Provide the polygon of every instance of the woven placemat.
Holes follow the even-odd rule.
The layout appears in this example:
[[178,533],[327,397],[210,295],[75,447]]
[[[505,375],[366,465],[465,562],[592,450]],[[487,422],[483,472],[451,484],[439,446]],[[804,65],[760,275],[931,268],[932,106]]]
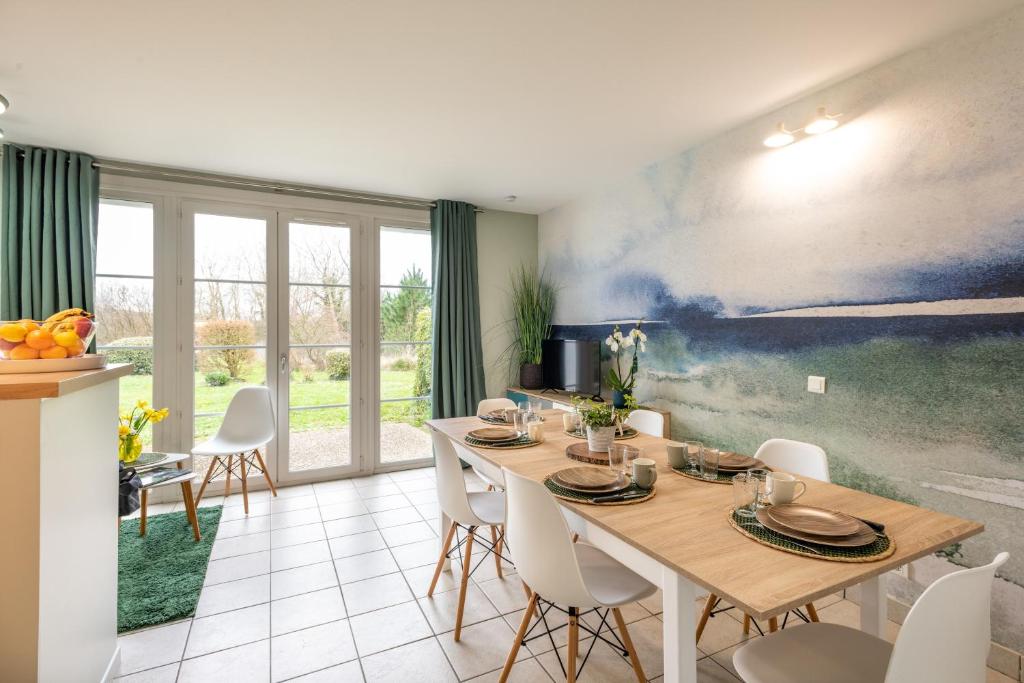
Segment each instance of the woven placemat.
[[684,477],[690,478],[705,483],[730,484],[734,475],[739,473],[737,472],[726,473],[721,470],[719,470],[714,480],[703,478],[699,472],[694,472],[671,468],[674,473]]
[[[483,421],[491,424],[502,425],[506,426],[512,424],[504,419],[485,414],[485,415],[476,416]],[[537,416],[542,423],[547,420],[542,416]]]
[[[789,553],[827,561],[851,563],[864,563],[877,561],[888,557],[895,552],[896,544],[890,537],[884,534],[877,535],[876,540],[868,545],[852,548],[827,546],[806,541],[796,541],[765,527],[753,520],[738,516],[733,508],[728,508],[727,514],[730,525],[744,535],[759,543]],[[811,548],[819,552],[811,552]]]
[[528,436],[521,436],[514,440],[500,444],[495,444],[491,442],[480,440],[467,435],[464,439],[466,443],[474,447],[507,450],[532,447],[541,442],[530,440]]
[[[609,506],[630,505],[645,502],[655,496],[656,488],[651,489],[646,496],[630,500],[606,503],[593,503],[593,498],[612,494],[604,493],[590,495],[572,490],[558,485],[549,477],[544,478],[544,484],[555,497],[574,502],[599,506]],[[619,494],[629,494],[647,491],[632,483],[625,489],[615,493]]]
[[[638,436],[639,432],[632,428],[628,428],[623,435],[616,434],[613,438],[617,441],[632,439]],[[574,431],[563,430],[564,433],[575,438],[583,439],[587,438],[586,432],[581,433]]]

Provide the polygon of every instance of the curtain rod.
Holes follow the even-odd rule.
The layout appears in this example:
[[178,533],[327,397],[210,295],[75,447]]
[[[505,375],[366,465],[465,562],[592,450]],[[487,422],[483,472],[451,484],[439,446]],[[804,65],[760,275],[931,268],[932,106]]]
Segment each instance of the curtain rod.
[[[405,196],[361,192],[313,185],[284,183],[255,178],[197,171],[137,163],[94,158],[93,167],[103,172],[117,175],[160,180],[170,179],[204,185],[237,189],[264,191],[281,194],[316,197],[404,208],[430,209],[436,206],[436,202]],[[485,213],[483,209],[474,207],[474,213]],[[18,155],[24,155],[24,150],[17,150]]]

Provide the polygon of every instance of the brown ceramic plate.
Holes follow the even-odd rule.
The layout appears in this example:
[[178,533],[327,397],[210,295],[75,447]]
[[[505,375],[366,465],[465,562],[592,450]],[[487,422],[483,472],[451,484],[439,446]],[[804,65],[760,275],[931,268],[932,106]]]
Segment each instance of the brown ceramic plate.
[[627,488],[630,484],[630,480],[623,473],[604,468],[580,466],[582,467],[572,467],[561,470],[552,475],[553,481],[560,486],[576,491],[587,493],[610,493]]
[[796,539],[822,545],[837,547],[858,547],[868,545],[874,542],[877,536],[875,532],[864,523],[860,523],[861,527],[854,535],[839,537],[822,536],[804,533],[788,528],[774,521],[768,513],[771,507],[759,509],[756,514],[756,518],[765,527],[782,535]]
[[727,470],[738,471],[750,469],[763,466],[763,462],[752,457],[736,453],[727,452],[720,453],[719,468]]
[[518,435],[514,429],[502,427],[486,427],[473,430],[468,433],[468,436],[481,441],[492,442],[510,441],[516,439]]
[[768,516],[775,522],[786,528],[806,534],[817,536],[839,537],[850,536],[857,533],[863,524],[860,520],[841,512],[815,507],[797,504],[784,504],[766,508]]

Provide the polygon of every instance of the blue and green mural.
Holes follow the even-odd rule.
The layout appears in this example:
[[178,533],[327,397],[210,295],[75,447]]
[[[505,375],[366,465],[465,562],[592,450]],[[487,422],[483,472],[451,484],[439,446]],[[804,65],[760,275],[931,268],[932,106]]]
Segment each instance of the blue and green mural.
[[[1019,11],[878,67],[653,166],[612,186],[540,216],[542,264],[561,282],[555,332],[565,337],[604,338],[612,320],[644,318],[650,341],[637,390],[639,399],[672,411],[675,437],[690,436],[749,454],[771,436],[811,441],[827,449],[834,481],[986,523],[986,533],[966,542],[949,560],[966,566],[988,562],[999,549],[1012,552],[993,604],[993,638],[1018,651],[1024,650],[1024,238],[1024,128],[1017,123],[1024,96],[1024,11]],[[845,113],[837,130],[775,151],[760,146],[760,138],[778,121],[798,121],[820,104]],[[826,375],[829,389],[823,396],[806,392],[807,375]],[[894,591],[912,598],[914,588],[896,585]]]

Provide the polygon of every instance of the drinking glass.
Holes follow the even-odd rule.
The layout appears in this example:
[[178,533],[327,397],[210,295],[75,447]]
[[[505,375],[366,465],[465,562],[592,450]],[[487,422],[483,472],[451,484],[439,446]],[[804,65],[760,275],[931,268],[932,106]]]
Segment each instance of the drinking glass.
[[687,469],[691,472],[696,472],[699,470],[701,454],[704,448],[703,444],[698,441],[684,441],[683,443],[687,461]]
[[608,452],[610,469],[615,472],[624,472],[624,463],[625,453],[620,444],[613,444],[610,447]]
[[[610,446],[609,455],[610,465],[613,459],[619,464],[618,469],[623,472],[631,472],[632,466],[632,462],[640,456],[640,452],[639,448],[624,444],[618,443],[614,443]],[[613,465],[611,469],[617,469]]]
[[762,469],[752,469],[747,471],[750,477],[755,483],[756,498],[755,503],[756,508],[762,508],[768,506],[768,497],[769,493],[768,488],[768,470]]
[[513,412],[513,421],[514,429],[519,436],[521,436],[528,433],[528,424],[529,412],[519,409]]
[[700,473],[701,478],[712,481],[717,480],[718,474],[718,467],[720,459],[720,450],[716,448],[702,447],[699,463]]
[[544,440],[543,431],[543,423],[539,414],[531,414],[526,417],[527,427],[527,432],[530,440],[541,444]]
[[734,507],[736,514],[742,517],[751,518],[755,516],[756,512],[758,496],[758,482],[756,478],[751,476],[749,472],[742,472],[737,474],[732,478],[732,482],[734,501]]
[[530,397],[528,401],[530,412],[534,414],[539,415],[542,408],[542,403],[541,399]]
[[528,413],[532,412],[531,409],[531,404],[529,400],[525,400],[517,403],[517,406],[520,412]]

